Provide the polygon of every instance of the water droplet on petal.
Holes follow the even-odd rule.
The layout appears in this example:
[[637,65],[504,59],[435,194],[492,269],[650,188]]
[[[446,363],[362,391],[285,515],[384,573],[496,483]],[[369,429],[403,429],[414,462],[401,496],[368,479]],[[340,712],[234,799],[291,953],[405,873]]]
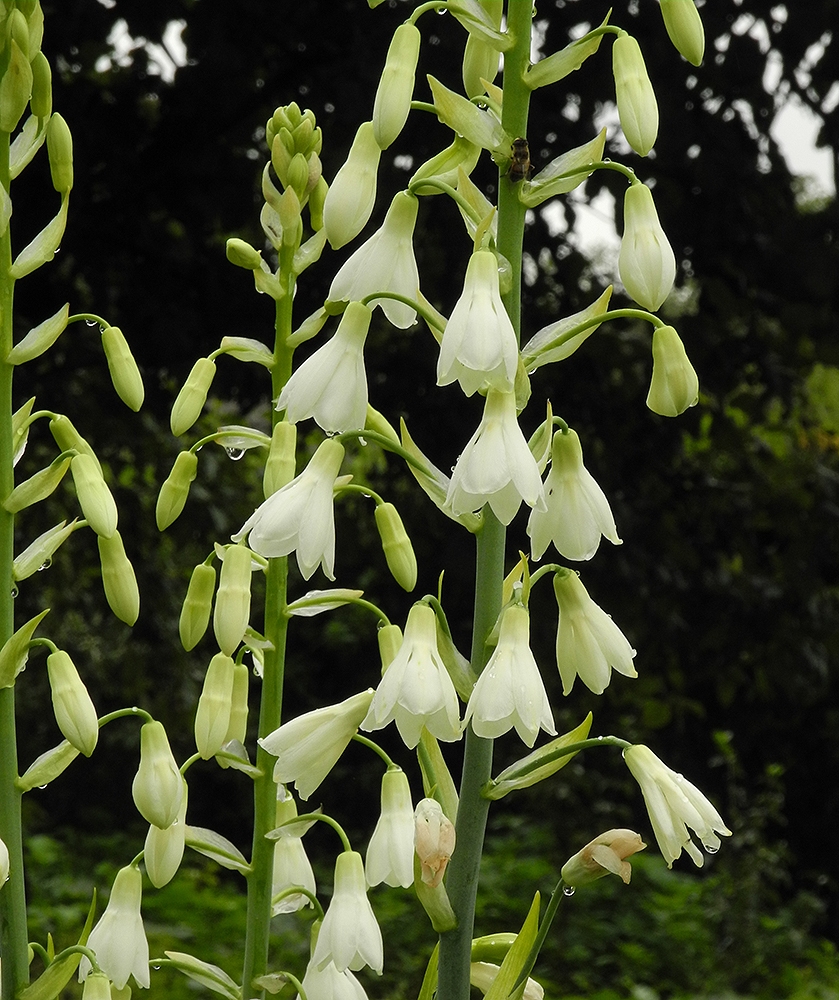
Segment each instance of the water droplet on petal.
[[566,896],[572,896],[575,892],[575,887],[567,885],[563,887],[563,894]]
[[232,461],[238,461],[245,455],[245,449],[233,447],[226,447],[225,452]]
[[49,568],[52,564],[52,558],[47,558],[38,568],[37,572],[43,571]]
[[368,446],[367,445],[367,442],[365,438],[359,436],[358,440],[360,445],[364,447]]
[[13,584],[11,590],[11,594],[12,598],[16,598],[18,596],[19,592],[19,588],[17,584]]
[[93,319],[86,319],[85,324],[90,327],[93,327],[98,325],[98,321]]
[[41,790],[46,789],[47,785],[45,784],[37,787]]
[[704,845],[704,846],[707,853],[711,855],[718,853],[719,847],[711,845]]

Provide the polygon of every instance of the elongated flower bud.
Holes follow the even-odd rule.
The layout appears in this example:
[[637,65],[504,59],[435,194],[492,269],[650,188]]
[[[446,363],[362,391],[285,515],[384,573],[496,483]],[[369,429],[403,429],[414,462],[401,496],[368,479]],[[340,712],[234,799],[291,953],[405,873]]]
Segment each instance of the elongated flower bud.
[[639,155],[646,156],[655,143],[657,136],[659,119],[657,103],[639,44],[635,38],[627,34],[622,34],[614,40],[612,52],[617,104],[621,125],[628,143]]
[[200,358],[195,363],[183,387],[175,400],[170,419],[171,430],[175,436],[179,436],[191,428],[200,415],[215,374],[216,366],[210,358]]
[[455,847],[455,828],[435,799],[423,798],[418,804],[415,810],[415,849],[421,864],[421,876],[423,883],[433,888],[441,883],[447,866]]
[[144,387],[139,369],[127,342],[120,328],[109,326],[102,331],[102,343],[114,388],[124,403],[135,412],[139,411],[144,400]]
[[214,756],[224,744],[230,724],[231,710],[235,670],[233,661],[230,656],[220,653],[212,658],[208,668],[197,708],[194,727],[196,746],[202,759],[208,759]]
[[166,829],[177,819],[184,793],[184,783],[171,750],[164,726],[159,721],[152,721],[143,725],[141,731],[140,764],[132,785],[132,793],[136,807],[146,821],[162,829]]
[[227,239],[226,248],[226,255],[228,260],[236,266],[252,271],[261,268],[262,258],[259,252],[250,244],[238,238]]
[[[13,132],[25,110],[31,96],[33,79],[32,70],[26,54],[13,36],[9,41],[9,60],[0,82],[0,130],[9,133]],[[21,12],[15,10],[12,16]]]
[[359,128],[346,161],[340,169],[326,195],[323,212],[323,219],[329,241],[334,250],[353,240],[368,222],[375,200],[378,168],[381,151],[376,141],[372,122],[365,122]]
[[39,51],[31,61],[31,65],[33,76],[32,92],[30,100],[30,107],[32,114],[36,117],[43,119],[50,117],[52,106],[52,80],[50,63],[43,52]]
[[172,470],[161,487],[156,506],[156,521],[158,529],[162,531],[174,522],[182,512],[189,494],[190,485],[196,477],[198,464],[198,457],[193,451],[182,451],[177,457]]
[[187,785],[183,780],[183,795],[177,818],[168,828],[162,829],[152,824],[149,828],[144,847],[144,861],[147,873],[153,885],[159,889],[168,883],[177,872],[183,856],[185,845],[187,798]]
[[414,24],[404,23],[396,29],[389,47],[383,72],[376,93],[373,115],[373,129],[376,142],[381,150],[387,149],[400,133],[407,119],[413,92],[421,39],[420,31]]
[[54,713],[60,730],[70,744],[86,756],[90,756],[97,745],[99,730],[96,711],[86,687],[82,681],[72,660],[67,652],[59,650],[50,654],[47,659],[47,666]]
[[38,571],[49,567],[52,557],[57,550],[76,529],[76,520],[69,524],[64,520],[57,525],[40,535],[21,553],[15,557],[13,564],[13,576],[16,581],[24,580]]
[[90,455],[101,473],[101,466],[92,447],[79,433],[69,418],[65,414],[60,414],[50,420],[49,429],[61,451],[68,451],[74,449],[80,453]]
[[619,275],[628,293],[645,308],[653,311],[659,308],[671,291],[675,279],[676,269],[675,256],[659,221],[651,190],[644,183],[634,183],[627,188],[624,203],[624,231],[619,256]]
[[701,18],[693,0],[660,0],[660,7],[666,30],[673,44],[683,57],[695,66],[699,66],[703,59],[705,44],[704,31]]
[[70,467],[82,511],[91,528],[99,535],[106,538],[112,537],[117,530],[118,514],[114,499],[97,465],[89,455],[80,454],[73,457]]
[[215,635],[221,650],[229,656],[237,648],[243,637],[249,621],[251,596],[251,552],[245,545],[231,545],[226,548],[222,567],[213,620]]
[[409,592],[416,586],[417,576],[417,561],[412,545],[398,511],[391,503],[384,503],[375,507],[375,518],[387,563],[393,577],[402,588]]
[[250,671],[244,663],[235,663],[231,700],[230,717],[224,743],[234,741],[244,744],[247,732],[248,706],[248,695]]
[[378,629],[377,636],[382,668],[382,676],[398,653],[403,641],[403,634],[401,628],[395,624],[390,624]]
[[135,574],[131,563],[126,554],[123,542],[119,532],[115,531],[110,538],[101,535],[97,538],[101,567],[103,588],[109,605],[116,616],[131,627],[135,624],[139,615],[140,598]]
[[683,343],[672,325],[656,328],[653,334],[652,350],[653,354],[653,372],[646,404],[652,411],[664,416],[677,416],[697,403],[699,391],[698,377],[687,355]]
[[70,191],[73,185],[73,150],[71,133],[69,127],[63,117],[59,113],[54,113],[49,120],[46,137],[52,182],[56,191],[63,195]]
[[216,580],[216,572],[213,566],[202,563],[194,568],[182,609],[179,622],[179,632],[182,644],[185,650],[189,651],[194,648],[206,632],[212,608],[212,601]]
[[276,424],[273,430],[272,437],[263,477],[263,491],[265,500],[293,480],[296,472],[296,425],[283,421]]
[[111,1000],[112,996],[111,987],[111,982],[106,973],[92,973],[85,979],[82,994],[82,1000]]

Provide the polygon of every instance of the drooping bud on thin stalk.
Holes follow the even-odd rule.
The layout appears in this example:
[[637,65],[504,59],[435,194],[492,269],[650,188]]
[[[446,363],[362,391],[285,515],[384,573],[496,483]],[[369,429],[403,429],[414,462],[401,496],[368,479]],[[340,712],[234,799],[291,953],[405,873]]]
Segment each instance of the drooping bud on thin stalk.
[[99,730],[96,711],[86,687],[82,681],[74,664],[68,653],[62,650],[56,650],[47,657],[47,666],[55,716],[60,730],[70,744],[86,756],[91,755],[97,743]]
[[73,185],[73,155],[72,138],[69,127],[63,117],[55,112],[50,118],[47,130],[46,137],[52,182],[56,191],[63,195],[69,192]]
[[377,184],[377,173],[381,151],[376,141],[373,122],[365,122],[359,127],[346,161],[339,171],[328,190],[323,210],[323,221],[329,241],[333,249],[337,249],[354,239],[368,222],[374,204]]
[[664,416],[677,416],[698,402],[699,382],[696,372],[687,356],[683,343],[673,326],[663,326],[655,329],[652,342],[653,372],[646,403],[652,411]]
[[263,477],[263,494],[266,500],[283,487],[289,484],[294,478],[296,470],[296,442],[297,438],[296,425],[287,421],[280,421],[274,427]]
[[156,521],[158,529],[162,531],[172,524],[181,514],[189,494],[190,484],[196,479],[198,464],[198,455],[191,451],[181,451],[177,457],[171,472],[161,487],[156,506]]
[[202,562],[193,570],[179,619],[179,633],[182,644],[186,651],[193,649],[204,635],[208,626],[212,608],[212,603],[216,580],[216,571],[214,567]]
[[657,137],[659,119],[657,103],[639,44],[633,36],[623,33],[614,40],[612,53],[617,105],[622,129],[629,144],[639,155],[646,156],[654,145]]
[[405,590],[409,592],[413,590],[417,581],[417,561],[412,545],[400,516],[393,504],[385,503],[375,507],[375,521],[382,543],[383,549],[388,566],[395,581]]
[[177,817],[169,827],[163,829],[151,824],[144,845],[144,860],[147,872],[152,883],[158,889],[169,883],[178,870],[183,856],[185,845],[187,800],[187,784],[183,780],[183,796]]
[[627,188],[624,203],[624,231],[619,254],[619,275],[628,293],[645,308],[651,311],[657,310],[671,292],[676,273],[675,256],[659,221],[651,190],[643,183],[633,183]]
[[135,574],[131,563],[127,556],[120,533],[116,531],[109,539],[101,535],[97,537],[102,575],[103,588],[109,605],[116,616],[130,626],[134,625],[139,615],[140,597]]
[[197,707],[194,727],[196,746],[201,757],[206,760],[217,754],[224,744],[230,724],[231,704],[235,672],[234,663],[231,657],[219,652],[211,659]]
[[162,829],[166,829],[177,819],[184,793],[184,783],[172,753],[165,729],[160,721],[152,721],[144,724],[141,729],[140,764],[132,786],[132,793],[136,807],[146,821]]
[[704,31],[701,18],[693,0],[660,0],[660,7],[666,30],[675,47],[686,60],[695,66],[699,66],[703,59],[705,44]]
[[252,553],[245,545],[231,545],[226,547],[221,571],[213,621],[216,638],[223,653],[231,655],[241,642],[248,624],[250,615],[251,595]]
[[139,369],[122,331],[118,327],[108,326],[102,332],[102,343],[114,387],[118,395],[127,406],[136,412],[140,410],[144,399],[144,388]]
[[210,358],[200,358],[195,363],[173,406],[170,421],[171,430],[175,436],[179,436],[191,428],[200,415],[215,374],[216,366]]
[[102,476],[101,472],[94,460],[88,454],[80,454],[73,457],[71,464],[71,471],[83,515],[97,535],[107,538],[112,537],[117,530],[118,514],[114,499]]
[[404,23],[396,29],[387,54],[385,66],[376,93],[373,115],[373,129],[376,142],[381,150],[387,149],[398,136],[407,120],[414,87],[416,69],[419,55],[421,36],[417,26],[411,23]]

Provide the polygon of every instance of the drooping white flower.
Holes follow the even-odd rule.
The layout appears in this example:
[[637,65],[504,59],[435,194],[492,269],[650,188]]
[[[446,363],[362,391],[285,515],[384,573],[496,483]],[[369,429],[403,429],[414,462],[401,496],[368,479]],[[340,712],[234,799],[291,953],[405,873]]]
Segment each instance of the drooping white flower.
[[402,643],[396,656],[387,668],[374,696],[366,717],[361,724],[362,730],[371,731],[381,729],[395,720],[400,735],[410,750],[417,746],[423,727],[439,739],[448,742],[459,740],[461,736],[457,695],[452,681],[438,652],[436,634],[436,614],[427,604],[415,603],[409,613]]
[[531,538],[533,560],[539,560],[552,540],[559,553],[571,560],[588,560],[596,553],[602,534],[614,544],[621,544],[612,513],[604,493],[583,464],[583,455],[578,435],[574,430],[564,433],[557,431],[552,440],[551,455],[551,469],[545,481],[546,511],[532,510],[526,531]]
[[[301,984],[308,1000],[368,1000],[366,993],[358,980],[349,969],[339,972],[333,963],[329,963],[320,969],[310,961]],[[295,1000],[300,1000],[299,993]]]
[[569,695],[577,675],[594,694],[602,694],[609,682],[612,668],[629,677],[636,677],[637,673],[632,662],[635,652],[612,618],[593,601],[576,573],[570,572],[564,575],[557,573],[554,577],[554,588],[559,610],[559,617],[556,648],[558,666],[563,685],[563,694]]
[[414,810],[407,776],[400,768],[386,770],[382,778],[381,797],[381,813],[367,849],[366,862],[366,876],[369,886],[375,886],[383,882],[392,887],[401,886],[407,888],[413,884],[414,826]]
[[[139,987],[146,988],[150,987],[149,949],[141,914],[142,892],[142,877],[138,867],[131,865],[123,868],[117,873],[107,906],[102,916],[90,934],[87,945],[96,955],[97,962],[117,989],[123,989],[131,975]],[[87,957],[82,957],[79,969],[79,981],[86,979],[92,967]]]
[[271,733],[258,740],[262,748],[277,759],[273,774],[275,781],[285,784],[293,782],[301,798],[307,800],[331,770],[357,731],[360,722],[364,719],[373,698],[373,689],[368,689],[337,704],[312,711],[283,724]]
[[[484,994],[488,992],[500,970],[500,966],[487,962],[471,962],[470,967],[470,982],[473,986],[477,986]],[[544,988],[534,979],[528,977],[522,995],[522,1000],[543,1000],[544,994]]]
[[499,521],[506,525],[513,519],[522,501],[532,508],[546,509],[539,469],[516,420],[515,393],[490,389],[487,394],[483,417],[475,433],[459,457],[449,484],[446,503],[455,515],[477,511],[488,503]]
[[263,502],[232,539],[237,542],[248,536],[248,545],[254,551],[268,558],[284,556],[295,550],[300,573],[308,580],[320,564],[329,580],[334,580],[334,557],[335,537],[333,503],[333,490],[344,455],[344,447],[335,439],[326,439],[319,447],[302,473]]
[[621,280],[630,296],[647,310],[656,311],[671,292],[676,273],[675,256],[659,221],[651,190],[643,183],[633,183],[626,190],[624,204],[624,232],[621,243],[618,265]]
[[357,852],[345,851],[336,857],[333,896],[324,918],[312,957],[312,964],[322,971],[331,962],[340,973],[348,969],[357,971],[367,965],[381,975],[383,966],[383,944],[381,932],[368,899],[362,857]]
[[144,846],[144,863],[151,882],[158,889],[169,883],[180,867],[185,847],[187,801],[188,797],[186,781],[182,779],[183,783],[183,796],[177,819],[165,830],[150,824]]
[[646,403],[651,410],[663,416],[677,416],[698,402],[699,382],[697,374],[688,357],[680,337],[672,325],[655,328],[652,341],[653,371]]
[[[316,892],[315,876],[302,842],[302,836],[305,830],[298,829],[299,823],[280,829],[280,835],[275,843],[272,886],[272,915],[296,911],[304,907],[313,905],[311,899],[301,892],[285,894],[280,900],[276,898],[286,891],[299,886],[313,894]],[[291,794],[286,792],[283,798],[279,795],[285,790],[279,784],[276,812],[276,820],[277,826],[297,816],[297,806]]]
[[540,727],[551,735],[556,735],[552,714],[539,670],[529,646],[529,614],[526,608],[514,604],[504,612],[497,646],[476,683],[469,700],[464,722],[470,721],[476,735],[487,738],[496,738],[514,728],[528,747],[533,746]]
[[276,408],[285,411],[286,420],[294,424],[312,417],[325,432],[332,433],[363,429],[366,420],[368,392],[363,352],[372,314],[371,310],[360,302],[350,302],[333,337],[312,355],[293,373],[280,393]]
[[500,296],[497,258],[492,251],[480,250],[472,254],[467,270],[463,293],[454,308],[442,338],[437,370],[437,385],[446,385],[458,380],[466,395],[470,396],[479,389],[491,388],[512,392],[519,356],[516,334]]
[[431,888],[437,887],[441,882],[456,845],[456,832],[453,824],[443,811],[439,802],[431,798],[423,798],[417,805],[415,812],[415,849],[421,865],[421,880]]
[[[412,241],[418,208],[418,198],[407,191],[401,191],[394,197],[381,228],[344,262],[332,281],[327,298],[331,301],[356,301],[376,292],[394,292],[416,301],[419,285],[419,277]],[[407,304],[385,297],[369,303],[371,307],[380,306],[391,324],[405,330],[416,322],[416,311]]]
[[630,771],[640,785],[655,836],[668,867],[680,856],[683,849],[689,854],[696,866],[701,867],[704,861],[703,855],[691,838],[688,827],[694,831],[708,853],[716,853],[721,843],[718,834],[731,835],[718,812],[704,795],[680,774],[671,770],[645,745],[633,745],[622,753]]
[[561,876],[566,885],[575,888],[589,883],[611,873],[618,875],[625,884],[629,884],[631,877],[631,866],[626,858],[642,850],[646,847],[640,835],[628,829],[613,829],[603,833],[590,842],[580,851],[569,859],[561,869]]

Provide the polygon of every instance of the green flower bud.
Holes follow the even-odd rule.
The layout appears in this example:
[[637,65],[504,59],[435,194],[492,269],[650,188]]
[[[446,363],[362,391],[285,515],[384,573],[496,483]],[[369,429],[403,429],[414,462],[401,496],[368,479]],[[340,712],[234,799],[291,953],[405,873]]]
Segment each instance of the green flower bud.
[[377,635],[383,675],[398,653],[403,641],[403,636],[401,628],[395,624],[389,624],[379,629]]
[[122,331],[118,327],[108,326],[102,332],[102,343],[114,387],[121,400],[131,409],[136,412],[140,410],[144,399],[144,389],[141,374]]
[[259,252],[247,242],[238,238],[227,239],[226,248],[226,257],[234,265],[250,271],[261,269],[262,258]]
[[372,122],[364,122],[358,129],[346,161],[340,169],[327,193],[323,211],[323,217],[328,239],[333,249],[337,249],[354,239],[364,227],[369,219],[375,200],[378,168],[381,151],[376,141]]
[[69,127],[66,122],[60,114],[55,113],[50,116],[46,137],[52,182],[55,190],[63,195],[70,191],[73,185],[73,153],[72,138]]
[[230,723],[235,671],[232,657],[219,652],[212,659],[208,668],[197,708],[194,726],[196,746],[201,757],[206,760],[211,758],[221,749],[225,742]]
[[249,679],[250,672],[247,666],[243,663],[235,663],[231,701],[230,718],[224,744],[234,741],[244,744],[247,734],[248,704]]
[[396,508],[390,503],[382,503],[375,508],[375,518],[387,563],[393,577],[402,588],[409,592],[416,586],[417,576],[417,561],[412,545]]
[[96,711],[86,687],[82,681],[68,653],[59,650],[50,654],[47,659],[47,667],[55,717],[60,730],[70,744],[86,756],[90,756],[95,748],[98,740],[99,729]]
[[692,0],[660,0],[660,7],[666,30],[673,44],[683,57],[695,66],[699,66],[703,59],[705,43],[704,32],[700,14]]
[[172,753],[164,726],[159,721],[150,721],[141,727],[140,764],[132,785],[132,794],[136,807],[146,821],[161,829],[167,829],[177,819],[184,796],[184,782]]
[[230,545],[225,549],[213,619],[215,636],[223,653],[231,655],[241,642],[249,621],[251,596],[251,551],[243,545]]
[[66,740],[60,744],[40,755],[15,783],[15,787],[22,792],[26,792],[34,788],[41,788],[48,784],[61,774],[78,756],[79,751]]
[[421,35],[419,29],[413,23],[403,23],[396,29],[389,47],[383,72],[376,93],[373,115],[373,129],[376,142],[381,150],[388,148],[401,132],[407,119],[414,88],[415,76],[420,47]]
[[84,517],[96,534],[108,538],[112,537],[116,531],[118,519],[116,504],[99,468],[91,457],[85,454],[77,454],[73,458],[70,466],[78,498]]
[[179,632],[182,644],[186,651],[193,649],[204,635],[209,623],[216,580],[216,572],[213,566],[201,562],[193,571],[181,612],[179,623]]
[[263,491],[265,500],[294,479],[296,472],[296,425],[283,421],[276,424],[272,433],[272,437],[263,477]]
[[12,40],[17,44],[24,55],[29,59],[30,50],[29,47],[29,28],[26,16],[24,12],[18,9],[13,8],[10,12],[6,21],[5,28],[7,39]]
[[82,1000],[112,1000],[111,984],[110,980],[106,974],[101,972],[91,972],[84,981],[82,996]]
[[[0,130],[9,133],[13,132],[25,110],[32,92],[33,78],[32,70],[27,56],[13,36],[9,43],[10,54],[8,64],[0,82]],[[12,17],[20,12],[14,11]]]
[[50,420],[49,427],[54,439],[61,451],[75,450],[82,454],[88,454],[101,472],[101,466],[91,446],[79,433],[66,415],[60,414]]
[[9,513],[16,513],[37,502],[51,495],[71,466],[72,459],[68,457],[56,459],[46,468],[38,472],[15,488],[2,504]]
[[324,178],[321,176],[312,190],[309,197],[308,203],[310,224],[313,231],[318,232],[323,228],[323,214],[326,196],[328,192],[328,185]]
[[125,552],[123,541],[117,530],[110,538],[101,535],[97,538],[100,560],[104,592],[109,605],[116,616],[130,626],[134,625],[139,615],[139,592],[133,567]]
[[[477,34],[470,33],[467,38],[464,54],[462,70],[462,78],[466,95],[471,99],[482,96],[485,92],[484,80],[490,83],[497,77],[499,62],[499,51]],[[500,27],[503,10],[503,0],[484,0],[482,5],[496,28]]]
[[676,274],[675,256],[659,221],[651,190],[643,183],[633,183],[627,188],[624,203],[624,232],[621,244],[618,263],[620,277],[628,293],[646,309],[657,310],[671,292]]
[[177,818],[168,828],[162,829],[154,825],[150,825],[144,847],[144,861],[147,873],[153,885],[159,889],[168,884],[177,872],[183,856],[185,844],[187,799],[187,784],[183,780],[183,795]]
[[29,37],[28,42],[28,54],[31,62],[39,52],[43,41],[44,21],[43,11],[38,0],[31,0],[30,4],[24,3],[19,4],[21,10],[25,13],[27,20]]
[[698,402],[699,390],[698,376],[688,358],[682,341],[672,325],[655,328],[652,341],[653,371],[646,404],[652,411],[664,416],[677,416]]
[[300,203],[304,201],[308,193],[309,173],[309,167],[305,156],[301,153],[296,153],[292,158],[288,168],[286,185],[294,191]]
[[640,47],[636,39],[628,34],[622,34],[616,38],[613,44],[613,74],[615,79],[617,104],[622,129],[629,144],[639,155],[646,156],[656,142],[659,118],[657,104]]
[[163,531],[177,519],[182,512],[189,494],[190,484],[195,480],[198,466],[198,458],[196,454],[190,451],[181,451],[177,457],[171,472],[161,487],[156,504],[156,522],[159,530]]
[[183,387],[175,400],[170,419],[170,426],[174,436],[180,436],[190,429],[199,417],[204,405],[215,374],[216,367],[214,362],[208,358],[200,358],[195,363]]
[[45,119],[50,117],[52,109],[52,80],[50,63],[42,51],[38,51],[31,63],[31,67],[33,75],[32,92],[30,100],[30,108],[33,115],[38,118]]

